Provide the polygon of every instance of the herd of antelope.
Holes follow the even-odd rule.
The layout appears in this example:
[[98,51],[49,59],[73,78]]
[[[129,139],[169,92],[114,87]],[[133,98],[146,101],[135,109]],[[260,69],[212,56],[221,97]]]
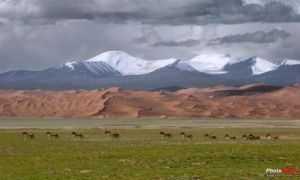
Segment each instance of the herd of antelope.
[[[261,138],[260,136],[256,136],[252,134],[248,134],[250,135],[243,135],[241,138],[245,140],[260,140]],[[166,133],[162,131],[159,134],[161,135],[162,139],[169,138],[173,138],[172,133]],[[189,139],[191,140],[193,136],[189,134],[183,133],[185,132],[181,132],[179,135],[183,138],[181,139]],[[277,136],[272,136],[269,133],[265,136],[267,140],[279,140],[279,137]],[[208,139],[216,140],[217,138],[217,136],[216,135],[204,134],[204,137]],[[225,137],[228,140],[236,140],[239,139],[235,136],[230,136],[232,135],[225,134],[224,138]]]
[[[120,134],[116,132],[116,129],[112,131],[106,130],[104,131],[104,135],[105,135],[114,139],[118,139],[120,138]],[[250,135],[242,135],[241,139],[246,140],[259,140],[263,139],[259,136],[256,136],[252,134],[248,134]],[[22,135],[23,135],[25,140],[29,139],[33,140],[35,139],[35,135],[33,133],[27,132],[23,132]],[[59,139],[59,135],[57,133],[53,133],[49,131],[47,131],[46,134],[47,135],[49,140],[55,139]],[[173,137],[172,133],[167,133],[162,131],[158,134],[160,134],[162,139],[169,139]],[[193,136],[184,132],[180,132],[179,135],[182,139],[187,139],[192,140]],[[84,139],[84,138],[83,134],[73,131],[71,134],[75,139]],[[279,137],[277,136],[272,136],[270,133],[266,134],[265,139],[270,140],[279,140]],[[215,135],[208,134],[204,134],[204,138],[215,140],[217,139],[217,136]],[[225,138],[228,140],[235,140],[239,139],[235,136],[232,136],[228,134],[225,134],[224,138]]]
[[[105,130],[104,134],[115,139],[117,139],[121,136],[120,135],[119,133],[106,130]],[[33,133],[29,132],[22,132],[22,136],[23,135],[25,140],[29,139],[33,140],[35,139],[35,135]],[[47,131],[46,134],[48,136],[48,140],[52,140],[53,138],[55,139],[59,139],[59,134],[50,132],[51,131]],[[84,138],[83,134],[75,132],[76,131],[72,131],[71,134],[75,139],[82,139],[80,140],[84,139]]]

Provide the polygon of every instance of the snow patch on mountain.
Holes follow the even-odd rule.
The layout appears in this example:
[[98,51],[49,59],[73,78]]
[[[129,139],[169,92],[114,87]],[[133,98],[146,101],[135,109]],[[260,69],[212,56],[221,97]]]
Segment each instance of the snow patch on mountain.
[[75,61],[72,62],[68,62],[66,63],[62,66],[59,67],[61,67],[65,66],[66,67],[72,69],[70,70],[74,70],[74,65],[78,63]]
[[222,74],[227,72],[222,69],[228,64],[232,64],[242,61],[237,58],[232,57],[228,54],[201,54],[186,62],[190,65],[196,69],[200,72],[211,74]]
[[193,67],[184,61],[177,61],[176,65],[175,66],[179,69],[186,71],[197,72],[197,70]]
[[255,75],[263,74],[264,73],[275,70],[280,66],[278,65],[277,65],[267,60],[263,59],[259,57],[253,57],[252,59],[252,63],[253,63],[251,67],[252,71],[252,74]]
[[172,64],[178,60],[174,59],[156,60],[146,60],[133,57],[126,53],[121,51],[108,51],[85,61],[86,62],[105,62],[118,71],[123,75],[137,75],[146,74],[158,69],[166,66]]
[[120,75],[120,73],[108,64],[104,62],[85,62],[77,61],[79,62],[73,61],[72,62],[68,62],[64,64],[47,69],[48,73],[50,71],[57,71],[61,73],[61,72],[78,74],[78,75],[82,74],[95,76],[96,77],[100,77],[108,75]]
[[83,62],[84,66],[91,71],[95,73],[100,73],[98,72],[105,73],[109,73],[114,72],[116,74],[120,73],[118,72],[108,64],[104,62]]
[[298,60],[292,60],[286,59],[280,64],[283,65],[299,65],[300,63],[300,61]]

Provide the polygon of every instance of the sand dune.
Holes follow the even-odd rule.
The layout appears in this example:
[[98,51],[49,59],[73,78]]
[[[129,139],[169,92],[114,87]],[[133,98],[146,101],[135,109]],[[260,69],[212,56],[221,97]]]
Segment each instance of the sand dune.
[[175,92],[158,92],[135,91],[127,90],[116,87],[100,90],[59,91],[60,92],[39,90],[30,91],[10,90],[0,90],[0,117],[48,117],[71,118],[95,118],[99,119],[110,118],[173,118],[196,117],[247,118],[300,118],[300,86],[297,85],[284,88],[259,84],[241,87],[227,87],[221,86],[213,88],[194,88],[186,89]]

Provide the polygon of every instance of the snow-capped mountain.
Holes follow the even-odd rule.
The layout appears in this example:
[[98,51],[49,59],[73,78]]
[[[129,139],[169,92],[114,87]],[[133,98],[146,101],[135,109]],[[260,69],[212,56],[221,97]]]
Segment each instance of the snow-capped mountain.
[[258,75],[271,71],[273,71],[279,68],[280,66],[281,65],[277,65],[269,61],[259,57],[251,57],[251,58],[239,61],[239,62],[232,63],[226,64],[223,70],[227,72],[225,73],[232,76],[245,76]]
[[166,66],[158,69],[150,73],[164,72],[168,71],[170,73],[175,73],[179,71],[191,72],[195,72],[199,73],[200,72],[193,67],[186,62],[188,61],[184,61],[178,60],[173,63]]
[[40,71],[31,71],[21,70],[11,71],[0,74],[0,88],[35,89],[90,89],[115,86],[145,90],[157,89],[169,86],[184,87],[204,87],[222,85],[237,86],[252,83],[265,83],[284,86],[296,83],[300,83],[300,61],[294,60],[285,60],[280,64],[275,64],[269,61],[259,57],[253,57],[246,59],[236,58],[226,54],[219,54],[213,55],[201,54],[189,60],[179,60],[174,58],[158,60],[147,60],[134,57],[124,52],[118,51],[108,51],[85,61],[69,62]]
[[67,63],[49,68],[41,71],[26,71],[22,70],[16,71],[11,71],[1,74],[0,75],[0,80],[3,79],[10,79],[14,80],[19,79],[32,79],[36,80],[55,79],[62,80],[72,78],[70,79],[83,78],[99,78],[116,76],[120,76],[121,74],[116,70],[106,63],[104,62],[67,62]]
[[228,54],[214,54],[210,55],[206,54],[202,54],[195,57],[190,60],[186,61],[186,63],[200,72],[206,73],[209,74],[223,74],[227,72],[225,70],[224,72],[224,67],[229,64],[233,64],[241,61],[240,59],[233,57],[232,57]]
[[[239,67],[236,70],[240,71],[240,67],[241,68],[245,70],[245,68],[250,68],[251,70],[251,75],[257,75],[272,71],[278,68],[279,66],[269,61],[259,57],[252,57],[248,59],[244,59],[233,57],[228,54],[216,54],[212,55],[202,54],[195,57],[190,60],[183,62],[186,64],[200,72],[202,72],[208,74],[225,74],[231,71],[227,68],[230,67]],[[290,60],[285,63],[291,64],[296,62]]]
[[43,71],[43,74],[51,74],[52,76],[63,75],[81,76],[94,77],[98,77],[115,76],[120,75],[120,73],[108,64],[104,62],[67,62],[67,63],[47,69]]
[[158,69],[166,66],[172,64],[178,60],[174,59],[152,60],[146,60],[134,57],[124,52],[120,51],[108,51],[85,61],[86,62],[90,63],[101,62],[105,62],[118,71],[123,75],[137,75],[146,74],[154,71]]

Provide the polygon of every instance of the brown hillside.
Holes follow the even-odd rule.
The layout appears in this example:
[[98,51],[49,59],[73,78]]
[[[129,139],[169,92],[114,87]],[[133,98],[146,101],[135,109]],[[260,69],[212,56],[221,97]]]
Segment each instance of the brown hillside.
[[175,92],[157,92],[135,91],[121,89],[116,87],[103,90],[96,90],[62,91],[58,92],[38,90],[32,91],[0,90],[0,116],[5,117],[51,117],[74,118],[155,118],[208,117],[222,117],[237,118],[241,117],[250,118],[300,118],[300,86],[293,86],[284,88],[259,84],[237,88],[233,87],[197,88],[186,89]]

